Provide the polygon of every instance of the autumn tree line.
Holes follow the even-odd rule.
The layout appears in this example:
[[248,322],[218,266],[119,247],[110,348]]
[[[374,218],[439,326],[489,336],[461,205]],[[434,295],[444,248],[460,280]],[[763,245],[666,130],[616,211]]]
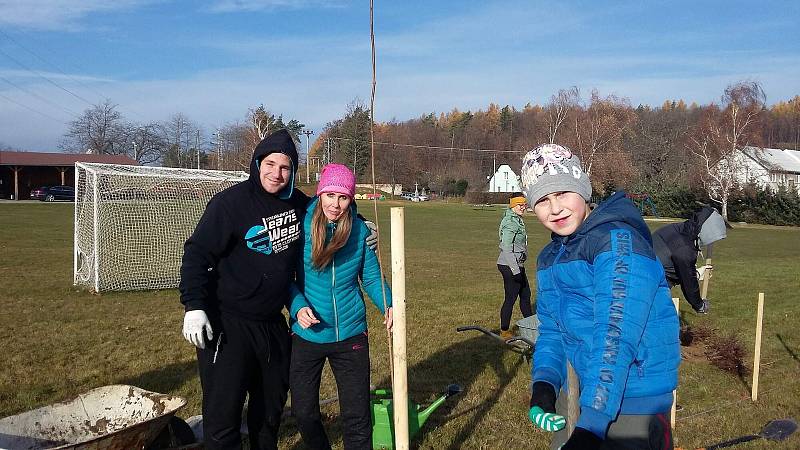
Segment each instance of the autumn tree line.
[[[777,199],[759,194],[757,185],[739,185],[738,178],[744,167],[740,148],[747,147],[800,149],[800,96],[768,106],[765,93],[757,82],[743,81],[727,86],[717,102],[701,105],[669,100],[658,106],[632,105],[628,99],[593,91],[585,98],[577,88],[564,89],[553,95],[545,105],[527,104],[520,111],[513,106],[490,104],[485,110],[422,114],[419,118],[402,122],[394,121],[376,124],[374,130],[376,179],[380,182],[396,182],[408,187],[418,183],[437,192],[455,180],[467,180],[470,191],[488,189],[487,177],[501,164],[508,164],[517,172],[524,153],[542,143],[553,142],[568,146],[579,156],[586,172],[590,174],[598,200],[620,187],[634,193],[650,195],[664,216],[686,216],[701,203],[713,203],[727,218],[731,209],[731,219],[787,224],[800,224],[800,202],[795,191],[767,193],[779,197],[783,210],[775,217],[753,216],[755,197],[766,203]],[[353,102],[342,118],[328,124],[312,151],[322,163],[331,160],[355,167],[360,179],[368,179],[370,155],[369,111],[362,103]]]
[[[658,106],[632,105],[628,99],[593,91],[586,95],[576,88],[561,89],[543,105],[528,103],[522,109],[490,103],[485,110],[424,113],[416,119],[375,123],[371,141],[369,108],[359,99],[350,103],[342,117],[328,123],[318,134],[309,154],[310,173],[328,162],[340,162],[354,168],[360,182],[371,182],[371,156],[374,146],[376,182],[402,184],[406,190],[416,185],[444,195],[488,189],[488,178],[500,164],[508,164],[516,171],[525,152],[542,143],[553,142],[568,146],[580,157],[586,172],[590,174],[596,195],[601,197],[620,187],[654,197],[662,215],[685,215],[698,201],[715,203],[727,217],[730,207],[736,219],[743,215],[736,209],[747,202],[741,199],[756,187],[737,185],[736,175],[741,166],[738,149],[746,146],[800,149],[800,96],[768,105],[764,91],[757,82],[743,81],[726,86],[718,101],[702,105],[671,99]],[[71,124],[61,146],[64,151],[128,155],[142,164],[227,170],[248,170],[251,152],[260,139],[279,128],[286,128],[297,138],[299,150],[306,148],[300,138],[306,126],[296,119],[286,119],[261,105],[248,110],[239,121],[207,131],[180,112],[163,122],[143,124],[127,121],[110,100],[89,109]],[[800,211],[787,221],[800,223]],[[782,193],[788,200],[792,206],[792,193]]]

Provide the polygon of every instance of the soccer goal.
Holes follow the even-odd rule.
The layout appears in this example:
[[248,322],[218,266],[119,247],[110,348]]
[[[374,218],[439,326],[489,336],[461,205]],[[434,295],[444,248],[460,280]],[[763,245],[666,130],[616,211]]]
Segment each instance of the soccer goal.
[[213,195],[247,178],[247,173],[238,171],[220,171],[88,163],[75,163],[74,251],[74,284],[85,286],[97,292],[115,290],[121,291],[174,288],[178,286],[183,244],[193,231],[208,202]]

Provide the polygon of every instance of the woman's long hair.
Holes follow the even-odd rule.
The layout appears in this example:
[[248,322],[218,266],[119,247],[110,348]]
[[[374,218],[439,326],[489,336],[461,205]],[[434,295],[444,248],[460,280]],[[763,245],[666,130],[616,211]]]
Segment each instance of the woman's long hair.
[[312,248],[311,255],[312,265],[318,270],[324,269],[333,259],[334,254],[346,244],[349,238],[352,227],[352,219],[350,207],[346,208],[340,218],[338,219],[336,228],[330,241],[326,244],[326,229],[329,222],[322,209],[321,199],[319,200],[313,212],[311,227],[311,234]]

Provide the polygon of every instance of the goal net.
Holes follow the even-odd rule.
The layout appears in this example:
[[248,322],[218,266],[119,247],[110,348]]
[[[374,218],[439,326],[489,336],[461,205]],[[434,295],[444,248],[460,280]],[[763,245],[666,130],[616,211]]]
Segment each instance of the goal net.
[[213,195],[247,178],[246,172],[185,169],[88,163],[75,163],[74,268],[74,284],[85,286],[95,291],[163,289],[177,287],[184,242],[193,231],[208,202]]

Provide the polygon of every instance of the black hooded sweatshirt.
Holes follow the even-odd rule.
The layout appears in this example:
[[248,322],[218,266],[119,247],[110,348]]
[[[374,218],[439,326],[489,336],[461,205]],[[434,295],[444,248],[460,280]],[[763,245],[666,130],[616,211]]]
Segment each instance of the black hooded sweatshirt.
[[[302,244],[300,237],[307,196],[293,189],[293,181],[298,162],[298,156],[292,136],[285,130],[280,130],[262,140],[255,149],[251,163],[249,179],[216,194],[209,202],[194,232],[185,243],[181,269],[180,294],[186,310],[204,310],[209,317],[216,317],[222,312],[251,320],[265,320],[280,314],[289,297],[289,284],[293,278]],[[290,157],[292,167],[289,184],[278,194],[270,194],[262,186],[259,175],[259,164],[265,156],[279,152]]]
[[710,217],[714,210],[709,207],[704,207],[694,213],[689,219],[684,222],[666,225],[653,232],[653,246],[656,254],[664,268],[666,277],[671,285],[680,284],[684,296],[696,311],[703,305],[696,270],[697,256],[699,249],[697,241],[703,223]]

